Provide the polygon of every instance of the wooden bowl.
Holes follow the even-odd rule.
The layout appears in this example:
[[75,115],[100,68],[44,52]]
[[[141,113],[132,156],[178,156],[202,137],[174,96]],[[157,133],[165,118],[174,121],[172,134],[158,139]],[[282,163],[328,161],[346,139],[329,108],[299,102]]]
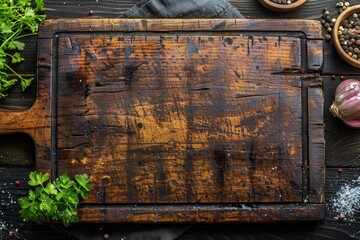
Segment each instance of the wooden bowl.
[[295,10],[299,8],[306,3],[307,0],[299,0],[291,4],[281,4],[275,3],[270,0],[259,0],[260,3],[265,7],[273,11],[280,12],[290,12]]
[[356,5],[348,8],[339,15],[337,19],[333,28],[333,32],[332,35],[334,46],[338,54],[344,61],[351,65],[355,67],[360,68],[360,59],[356,60],[349,56],[342,47],[339,40],[338,33],[341,22],[346,19],[353,14],[356,13],[360,14],[360,5]]

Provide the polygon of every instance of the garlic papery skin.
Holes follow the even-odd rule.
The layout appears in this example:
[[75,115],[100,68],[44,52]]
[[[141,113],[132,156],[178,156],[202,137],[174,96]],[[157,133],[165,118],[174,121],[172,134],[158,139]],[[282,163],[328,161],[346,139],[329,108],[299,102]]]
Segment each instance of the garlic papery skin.
[[353,79],[347,79],[339,84],[339,85],[336,89],[335,94],[335,98],[329,110],[332,114],[334,116],[339,118],[347,125],[354,128],[360,128],[360,81]]

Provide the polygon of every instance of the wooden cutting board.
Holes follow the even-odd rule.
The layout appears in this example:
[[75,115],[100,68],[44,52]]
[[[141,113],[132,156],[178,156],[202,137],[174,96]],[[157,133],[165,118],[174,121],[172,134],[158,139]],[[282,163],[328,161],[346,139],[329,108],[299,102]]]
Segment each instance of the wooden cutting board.
[[24,132],[32,136],[36,144],[37,170],[51,173],[53,179],[64,172],[71,176],[82,173],[88,173],[93,189],[79,209],[80,220],[85,222],[245,222],[321,220],[324,216],[324,134],[322,81],[320,77],[323,60],[323,42],[319,22],[305,20],[183,19],[130,20],[118,19],[63,19],[45,21],[40,28],[38,43],[38,96],[33,106],[24,112],[0,110],[0,133]]

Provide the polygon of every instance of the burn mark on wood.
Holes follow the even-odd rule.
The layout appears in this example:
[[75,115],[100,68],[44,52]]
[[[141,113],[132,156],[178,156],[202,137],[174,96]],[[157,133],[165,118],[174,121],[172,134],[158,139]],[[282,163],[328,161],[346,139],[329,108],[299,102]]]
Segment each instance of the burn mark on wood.
[[147,28],[148,21],[146,19],[142,19],[141,22],[141,24],[146,30]]
[[[214,170],[216,174],[216,180],[220,189],[223,189],[225,186],[225,182],[224,177],[225,179],[225,174],[228,170],[227,167],[227,163],[230,156],[230,155],[229,151],[225,150],[215,150],[214,153]],[[222,201],[222,190],[219,191],[219,195],[218,197],[219,201]]]
[[102,82],[95,82],[95,87],[101,87],[106,85],[106,83]]
[[88,96],[89,98],[90,93],[90,89],[91,89],[89,84],[85,84],[84,87],[84,98],[85,100]]
[[158,41],[162,49],[165,45],[164,44],[165,37],[160,35]]
[[199,52],[198,48],[193,44],[195,43],[189,42],[187,45],[186,49],[188,54],[192,55],[197,53]]
[[253,36],[248,36],[247,49],[247,53],[249,56],[251,52],[251,48],[252,48],[254,44],[254,40]]
[[134,78],[135,75],[137,70],[138,70],[139,65],[133,64],[129,65],[125,65],[124,68],[124,72],[125,82],[128,86],[129,85],[133,82]]
[[101,190],[102,192],[102,202],[104,205],[107,201],[106,200],[106,188],[109,183],[110,182],[108,177],[104,177],[102,180]]
[[124,46],[123,51],[125,58],[126,59],[128,60],[130,56],[131,55],[133,50],[132,51],[132,46],[129,44],[128,44]]
[[232,45],[233,43],[233,39],[229,37],[226,37],[228,38],[224,38],[226,39],[224,40],[227,45]]
[[90,58],[91,61],[96,62],[97,60],[97,58],[95,54],[87,50],[85,50],[85,52],[86,56]]
[[70,45],[71,49],[71,53],[74,54],[79,55],[77,54],[81,54],[81,49],[78,44],[79,43],[74,43],[72,38],[70,37],[68,37],[68,41]]
[[217,24],[212,27],[213,30],[224,30],[225,29],[227,25],[226,21],[223,21]]

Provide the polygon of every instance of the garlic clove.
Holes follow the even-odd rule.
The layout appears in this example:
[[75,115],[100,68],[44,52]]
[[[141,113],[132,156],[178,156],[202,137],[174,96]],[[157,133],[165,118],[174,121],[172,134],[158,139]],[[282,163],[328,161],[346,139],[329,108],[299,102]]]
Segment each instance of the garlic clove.
[[347,100],[358,95],[359,93],[356,89],[350,88],[352,89],[347,89],[346,91],[342,91],[337,94],[335,93],[337,95],[339,96],[334,100],[338,103],[341,102],[345,100]]
[[335,98],[329,110],[334,116],[339,118],[348,126],[356,128],[360,128],[360,81],[353,79],[348,79],[339,84],[335,92]]
[[349,119],[360,118],[360,100],[358,97],[358,95],[352,97],[347,99],[343,99],[343,101],[339,102],[338,107],[340,109],[341,115],[344,117],[342,118]]
[[354,128],[360,128],[360,119],[346,120],[342,119],[343,122],[347,125]]

